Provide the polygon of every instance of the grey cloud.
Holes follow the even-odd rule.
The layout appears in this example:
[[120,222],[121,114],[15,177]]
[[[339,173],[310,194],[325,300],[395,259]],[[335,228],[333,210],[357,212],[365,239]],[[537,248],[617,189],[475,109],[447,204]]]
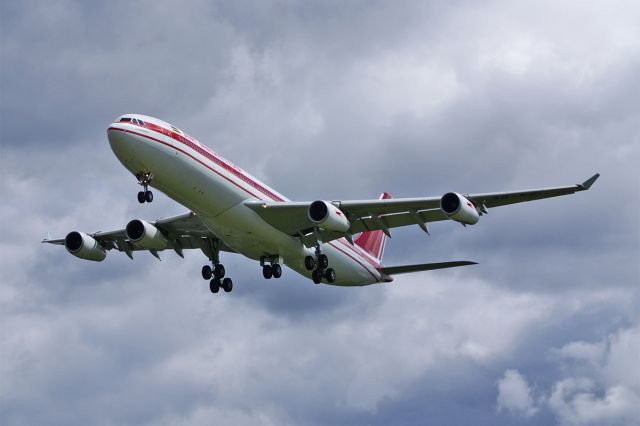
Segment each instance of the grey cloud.
[[[400,3],[234,3],[112,2],[107,5],[41,2],[1,4],[0,112],[2,219],[0,307],[0,423],[77,424],[96,423],[95,413],[103,413],[102,424],[210,424],[214,418],[223,424],[423,424],[426,417],[440,424],[537,424],[628,420],[638,393],[636,375],[624,374],[635,353],[640,277],[638,141],[637,5],[525,4],[408,1]],[[192,251],[183,259],[163,252],[163,263],[141,253],[134,262],[115,252],[102,264],[80,262],[58,247],[42,247],[38,242],[47,230],[58,237],[73,229],[90,231],[123,227],[133,217],[152,219],[185,211],[160,193],[151,206],[135,202],[136,183],[111,154],[104,131],[111,119],[124,112],[148,113],[170,121],[295,200],[373,198],[385,189],[395,196],[438,195],[447,191],[479,192],[576,183],[599,171],[603,176],[589,192],[565,198],[493,210],[474,227],[436,222],[429,238],[417,229],[395,230],[384,260],[389,264],[458,259],[479,260],[480,266],[399,277],[392,285],[353,289],[317,287],[288,270],[280,281],[263,281],[257,263],[228,254],[223,260],[236,284],[233,294],[212,298],[198,272],[206,258]],[[525,377],[537,411],[527,418],[496,411],[498,383],[510,369]]]
[[536,401],[530,386],[517,370],[506,370],[504,376],[498,383],[498,410],[504,409],[515,415],[535,416],[540,409],[547,410],[555,416],[559,424],[568,425],[601,424],[638,424],[640,395],[640,377],[636,374],[635,361],[640,343],[638,336],[638,325],[622,328],[601,341],[597,342],[573,341],[554,351],[556,355],[555,362],[562,363],[564,372],[568,375],[555,382],[547,392],[541,392]]

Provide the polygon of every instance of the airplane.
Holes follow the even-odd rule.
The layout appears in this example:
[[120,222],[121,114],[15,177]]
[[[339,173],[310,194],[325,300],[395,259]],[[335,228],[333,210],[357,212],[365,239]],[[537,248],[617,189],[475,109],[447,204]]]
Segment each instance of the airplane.
[[137,197],[139,203],[153,202],[152,186],[190,210],[186,213],[153,221],[133,219],[121,230],[90,233],[71,231],[62,239],[45,238],[42,242],[64,246],[69,253],[81,259],[103,262],[109,249],[123,252],[133,260],[133,252],[146,250],[159,259],[159,251],[172,250],[183,258],[185,249],[200,249],[210,261],[202,267],[201,274],[209,283],[211,293],[233,291],[233,281],[227,276],[219,252],[238,253],[259,262],[265,279],[281,278],[283,264],[314,282],[340,286],[359,286],[392,282],[394,275],[477,264],[470,261],[456,261],[383,267],[382,260],[390,230],[397,227],[416,225],[429,234],[428,223],[446,220],[458,222],[465,226],[476,224],[489,208],[571,194],[589,189],[598,178],[598,173],[580,184],[551,188],[520,191],[471,194],[449,192],[439,197],[393,198],[385,191],[379,199],[361,200],[338,200],[292,201],[225,159],[178,128],[157,118],[138,114],[126,114],[117,118],[107,129],[108,140],[112,151],[125,168],[135,176],[142,188]]

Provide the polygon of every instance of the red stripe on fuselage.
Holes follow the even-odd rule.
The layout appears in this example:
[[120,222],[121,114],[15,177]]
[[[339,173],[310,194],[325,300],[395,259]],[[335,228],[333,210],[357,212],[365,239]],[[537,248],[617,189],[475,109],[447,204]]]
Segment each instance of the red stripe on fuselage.
[[[146,128],[161,134],[183,144],[225,170],[263,194],[273,201],[286,201],[246,175],[243,171],[230,164],[225,160],[218,156],[207,147],[201,144],[193,138],[185,136],[176,132],[146,121],[144,126],[133,123],[130,124],[143,128]],[[135,132],[133,133],[143,136],[147,136],[139,133]],[[113,128],[119,130],[121,129]]]
[[[327,243],[357,263],[367,272],[378,282],[379,278],[374,274],[362,263],[359,260],[337,246],[331,242]],[[360,259],[364,259],[362,256],[357,253],[355,253]]]
[[[268,198],[274,201],[285,201],[242,173],[238,170],[227,164],[219,158],[215,156],[209,151],[201,150],[210,155],[202,154],[199,149],[195,149],[185,142],[175,139],[185,145],[202,155],[217,165],[230,172],[237,177],[259,191]],[[165,142],[151,136],[136,132],[132,130],[122,129],[115,127],[110,127],[106,130],[115,130],[126,133],[130,133],[134,135],[143,137],[162,144],[181,152],[204,166],[208,169],[230,182],[251,196],[260,199],[264,199],[248,190],[213,168],[209,166],[192,155],[176,146]],[[167,130],[158,126],[159,129]],[[191,145],[196,146],[196,145],[191,142]]]
[[364,260],[373,267],[376,271],[381,271],[381,267],[380,264],[370,258],[365,251],[364,251],[359,247],[355,245],[352,245],[344,239],[339,239],[335,241],[337,241],[345,247],[349,249],[353,252],[360,258]]

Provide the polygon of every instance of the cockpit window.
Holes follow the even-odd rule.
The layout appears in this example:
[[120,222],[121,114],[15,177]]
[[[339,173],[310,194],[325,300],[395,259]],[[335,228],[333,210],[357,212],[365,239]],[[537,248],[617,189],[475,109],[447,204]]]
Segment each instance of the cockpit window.
[[124,117],[120,119],[120,122],[130,122],[133,120],[129,117]]
[[[144,127],[145,125],[145,124],[142,120],[135,118],[129,118],[125,120],[134,123],[133,124],[139,125]],[[120,120],[123,121],[125,121],[124,120]]]

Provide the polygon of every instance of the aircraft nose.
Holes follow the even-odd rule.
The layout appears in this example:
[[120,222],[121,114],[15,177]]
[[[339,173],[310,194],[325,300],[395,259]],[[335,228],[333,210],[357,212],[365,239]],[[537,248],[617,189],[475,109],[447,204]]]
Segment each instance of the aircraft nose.
[[120,123],[114,123],[107,129],[107,136],[111,149],[119,160],[124,163],[135,160],[135,138],[124,129]]

